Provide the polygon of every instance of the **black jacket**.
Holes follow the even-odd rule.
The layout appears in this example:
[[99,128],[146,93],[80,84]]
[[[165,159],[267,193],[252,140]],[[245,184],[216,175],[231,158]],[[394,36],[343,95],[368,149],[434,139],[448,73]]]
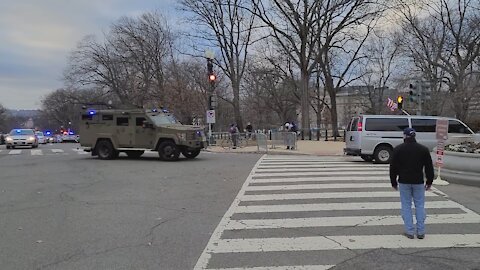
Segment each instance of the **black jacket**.
[[393,187],[397,187],[397,175],[398,177],[398,182],[405,184],[424,184],[424,178],[423,169],[425,169],[425,174],[427,179],[426,184],[431,185],[433,181],[434,175],[432,160],[428,148],[418,143],[415,140],[407,141],[393,149],[393,155],[390,164],[390,179]]

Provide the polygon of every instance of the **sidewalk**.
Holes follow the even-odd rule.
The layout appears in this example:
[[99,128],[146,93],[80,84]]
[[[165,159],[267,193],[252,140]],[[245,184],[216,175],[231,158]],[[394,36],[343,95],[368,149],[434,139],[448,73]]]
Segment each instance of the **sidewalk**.
[[[283,154],[306,155],[329,156],[339,156],[343,155],[343,149],[345,146],[344,142],[327,141],[319,140],[321,141],[297,140],[297,149],[291,150],[287,150],[285,146],[278,146],[272,149],[270,144],[268,147],[268,154]],[[243,148],[231,149],[225,149],[219,146],[210,146],[205,150],[210,152],[227,153],[265,153],[265,151],[259,151],[256,145],[254,146],[248,146]]]

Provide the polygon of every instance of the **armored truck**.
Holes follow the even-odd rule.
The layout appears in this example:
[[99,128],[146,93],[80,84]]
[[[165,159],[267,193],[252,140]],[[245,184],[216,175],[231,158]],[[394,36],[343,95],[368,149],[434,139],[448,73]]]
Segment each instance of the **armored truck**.
[[114,109],[104,109],[100,110],[88,109],[82,112],[79,131],[80,139],[80,144],[84,150],[101,159],[114,159],[118,157],[120,152],[125,152],[130,158],[138,158],[146,151],[157,151],[161,160],[171,161],[178,160],[180,153],[188,159],[192,159],[196,157],[206,145],[206,139],[204,131],[201,127],[188,125],[184,125],[177,121],[173,115],[167,111],[161,110],[127,109],[128,110]]

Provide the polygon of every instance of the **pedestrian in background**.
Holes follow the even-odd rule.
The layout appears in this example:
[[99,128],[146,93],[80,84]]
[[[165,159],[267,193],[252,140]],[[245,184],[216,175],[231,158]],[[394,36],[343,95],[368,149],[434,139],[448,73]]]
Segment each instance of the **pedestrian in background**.
[[[396,190],[400,190],[401,209],[401,213],[404,224],[405,231],[404,235],[410,239],[414,239],[415,231],[418,239],[424,239],[425,235],[425,221],[426,217],[425,206],[425,191],[430,189],[433,182],[434,174],[432,160],[428,148],[416,142],[416,130],[407,127],[404,131],[404,143],[401,144],[394,148],[390,166],[390,178],[392,187]],[[413,223],[412,200],[415,206],[416,229]],[[427,179],[426,184],[424,181],[424,171]]]
[[253,129],[253,127],[251,123],[249,122],[248,122],[246,127],[247,139],[250,139],[252,135]]
[[237,145],[238,135],[239,131],[237,126],[233,123],[230,125],[229,132],[231,136],[233,145],[233,149],[236,149]]

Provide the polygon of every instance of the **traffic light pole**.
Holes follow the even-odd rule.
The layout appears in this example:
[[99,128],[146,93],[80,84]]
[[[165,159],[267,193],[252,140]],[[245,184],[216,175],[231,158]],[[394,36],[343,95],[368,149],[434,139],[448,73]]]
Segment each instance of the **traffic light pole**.
[[422,92],[423,88],[422,81],[419,81],[418,84],[418,108],[417,115],[422,115]]

